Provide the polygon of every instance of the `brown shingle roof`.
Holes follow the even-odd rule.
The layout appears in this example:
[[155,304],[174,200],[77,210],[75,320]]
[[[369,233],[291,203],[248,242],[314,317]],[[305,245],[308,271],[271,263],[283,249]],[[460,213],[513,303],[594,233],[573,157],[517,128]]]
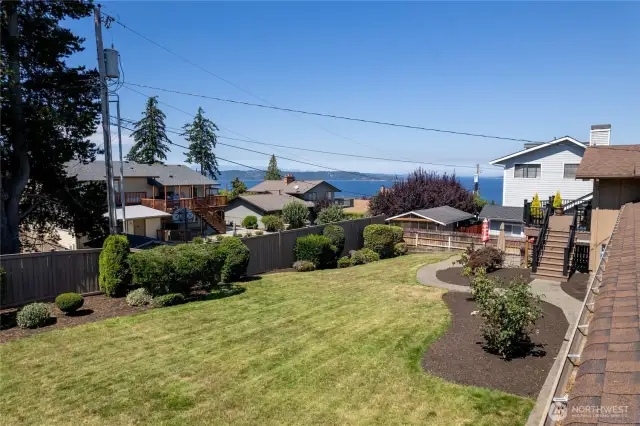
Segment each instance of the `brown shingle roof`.
[[576,173],[576,178],[581,179],[604,178],[631,178],[640,177],[640,145],[617,145],[613,146],[600,146],[587,148]]
[[333,187],[336,192],[339,192],[340,190],[327,182],[322,180],[295,180],[288,184],[285,184],[283,180],[266,180],[247,190],[250,192],[266,192],[288,194],[303,194],[324,182]]
[[[640,272],[640,203],[625,205],[620,218],[618,228],[611,239],[606,267],[602,279],[602,286],[595,302],[593,315],[589,324],[587,341],[581,356],[581,363],[573,386],[570,391],[566,418],[562,425],[593,424],[637,424],[640,420],[640,328],[638,320],[640,313],[640,281],[638,276]],[[600,414],[595,414],[593,406],[600,410]]]

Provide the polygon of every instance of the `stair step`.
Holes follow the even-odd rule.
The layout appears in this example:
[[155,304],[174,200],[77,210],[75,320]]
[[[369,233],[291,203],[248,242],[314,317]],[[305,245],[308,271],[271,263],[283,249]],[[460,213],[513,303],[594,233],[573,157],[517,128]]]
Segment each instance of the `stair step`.
[[559,249],[555,250],[548,250],[553,247],[545,247],[542,252],[540,258],[547,258],[564,259],[564,249],[560,250]]
[[537,272],[539,273],[552,274],[558,274],[562,276],[563,269],[563,265],[556,265],[540,264],[537,268]]
[[549,274],[538,271],[534,274],[531,275],[535,277],[535,278],[540,279],[544,279],[548,280],[555,281],[563,282],[567,280],[567,277],[561,275],[553,274]]
[[556,267],[558,266],[563,269],[564,263],[564,259],[552,258],[546,258],[543,256],[540,261],[539,265],[542,266]]

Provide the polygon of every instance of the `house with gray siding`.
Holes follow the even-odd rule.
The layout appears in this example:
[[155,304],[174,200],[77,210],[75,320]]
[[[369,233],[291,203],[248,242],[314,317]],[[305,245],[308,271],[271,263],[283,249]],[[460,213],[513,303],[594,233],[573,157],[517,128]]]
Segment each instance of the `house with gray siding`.
[[227,223],[234,224],[240,226],[245,217],[250,216],[255,216],[258,221],[258,228],[264,229],[264,225],[261,220],[264,215],[280,215],[284,205],[292,201],[300,202],[310,209],[315,205],[312,202],[299,200],[298,198],[285,194],[275,194],[267,193],[265,194],[240,195],[228,203],[225,212]]
[[325,199],[331,200],[335,199],[335,193],[341,190],[323,180],[296,180],[293,175],[288,174],[281,180],[266,180],[248,189],[248,192],[257,193],[269,193],[279,195],[286,194],[301,199],[305,201],[314,202]]
[[479,219],[482,220],[487,219],[489,223],[489,234],[493,236],[499,236],[502,225],[504,225],[505,236],[509,237],[522,238],[525,236],[524,229],[523,214],[524,210],[523,206],[512,206],[485,205],[479,215]]
[[576,171],[587,148],[587,144],[567,136],[545,143],[531,143],[525,144],[524,149],[494,160],[489,163],[503,168],[503,194],[502,205],[523,207],[525,199],[531,201],[537,192],[541,200],[545,200],[554,195],[559,191],[563,200],[576,200],[593,192],[592,182],[576,179]]

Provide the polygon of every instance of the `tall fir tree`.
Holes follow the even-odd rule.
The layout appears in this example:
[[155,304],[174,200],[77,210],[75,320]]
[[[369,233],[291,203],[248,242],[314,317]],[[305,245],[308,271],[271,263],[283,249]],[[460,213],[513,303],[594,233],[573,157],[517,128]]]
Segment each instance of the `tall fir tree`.
[[277,165],[277,161],[275,155],[272,155],[271,159],[270,159],[267,171],[266,170],[265,180],[280,180],[281,178],[281,172],[278,167]]
[[142,119],[135,124],[135,129],[132,135],[135,143],[127,155],[127,160],[145,164],[162,163],[167,158],[165,153],[169,150],[168,144],[172,144],[166,134],[164,121],[166,116],[158,107],[157,97],[150,97],[147,101]]
[[219,174],[218,165],[214,151],[217,141],[217,137],[215,131],[219,130],[215,123],[204,117],[204,111],[200,106],[192,123],[188,123],[183,126],[185,139],[189,142],[189,151],[184,153],[187,157],[186,162],[200,165],[201,169],[201,174],[210,176],[215,179]]
[[0,89],[1,114],[0,123],[0,254],[16,253],[23,249],[33,249],[56,228],[72,229],[78,234],[93,238],[101,236],[105,230],[106,195],[103,183],[81,183],[75,178],[78,168],[94,159],[100,149],[88,139],[96,130],[100,108],[99,97],[99,81],[95,70],[70,66],[67,60],[73,54],[84,50],[83,39],[68,29],[68,21],[89,18],[94,9],[89,1],[52,1],[43,2],[25,1],[0,1],[1,34]]

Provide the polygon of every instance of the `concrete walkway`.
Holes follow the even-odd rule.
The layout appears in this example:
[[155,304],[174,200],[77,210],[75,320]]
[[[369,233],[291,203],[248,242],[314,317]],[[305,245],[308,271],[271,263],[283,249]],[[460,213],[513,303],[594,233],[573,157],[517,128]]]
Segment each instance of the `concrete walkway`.
[[[542,296],[543,301],[550,303],[561,308],[569,324],[562,347],[560,349],[559,354],[564,352],[569,338],[568,334],[570,333],[581,309],[582,303],[565,293],[562,289],[559,282],[540,279],[534,279],[530,284],[531,288],[534,293]],[[451,263],[460,257],[456,256],[437,263],[425,265],[417,271],[417,280],[422,284],[446,289],[450,291],[466,292],[470,292],[470,288],[466,286],[454,285],[440,281],[436,276],[437,271],[454,266]],[[556,357],[540,392],[539,396],[526,424],[526,426],[533,426],[538,425],[540,420],[548,408],[544,399],[551,391],[554,379],[564,361],[561,357]]]

